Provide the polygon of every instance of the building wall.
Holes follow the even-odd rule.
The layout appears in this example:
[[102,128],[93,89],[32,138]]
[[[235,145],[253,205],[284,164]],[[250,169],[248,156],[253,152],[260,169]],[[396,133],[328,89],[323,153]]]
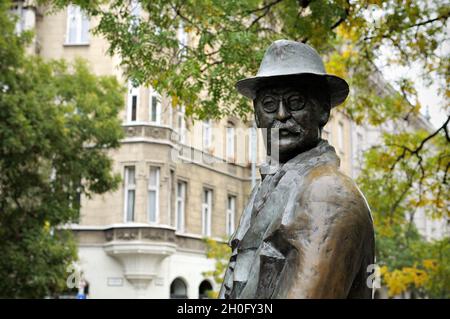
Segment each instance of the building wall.
[[324,127],[325,134],[322,135],[329,135],[323,138],[328,140],[331,145],[335,147],[336,152],[339,157],[341,161],[340,169],[344,173],[352,177],[352,164],[351,166],[353,148],[351,130],[351,119],[343,112],[339,106],[331,110],[331,114],[329,122]]
[[145,288],[138,289],[123,277],[123,267],[117,259],[106,254],[102,245],[98,246],[91,244],[81,244],[79,247],[79,261],[84,273],[84,277],[89,283],[90,289],[89,298],[94,299],[100,298],[105,299],[113,299],[164,298],[162,299],[170,298],[170,285],[176,278],[180,278],[187,284],[187,297],[191,299],[199,299],[199,287],[202,281],[207,280],[214,288],[219,289],[211,278],[206,278],[201,274],[214,268],[214,261],[206,258],[204,254],[200,252],[195,253],[180,251],[173,255],[163,260],[158,270],[158,276],[149,282]]

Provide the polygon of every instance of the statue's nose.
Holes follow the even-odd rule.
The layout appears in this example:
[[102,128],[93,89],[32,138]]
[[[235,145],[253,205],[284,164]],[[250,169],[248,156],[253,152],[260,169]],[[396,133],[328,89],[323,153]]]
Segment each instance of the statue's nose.
[[289,118],[290,114],[286,109],[286,108],[284,104],[283,100],[280,100],[280,102],[278,110],[276,115],[276,119],[280,121],[283,121]]

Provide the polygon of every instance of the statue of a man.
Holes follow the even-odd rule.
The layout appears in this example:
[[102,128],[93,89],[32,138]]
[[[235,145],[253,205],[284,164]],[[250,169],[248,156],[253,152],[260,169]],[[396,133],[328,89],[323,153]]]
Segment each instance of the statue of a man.
[[364,197],[354,182],[348,177],[339,171],[339,159],[333,147],[320,137],[322,129],[329,119],[331,108],[343,102],[349,93],[348,85],[344,79],[326,73],[321,59],[315,50],[306,44],[285,40],[274,41],[266,51],[257,76],[239,81],[236,86],[240,93],[253,100],[257,127],[266,129],[265,139],[269,162],[260,168],[262,180],[253,190],[238,227],[231,239],[232,255],[219,296],[221,298],[372,298],[371,273],[369,265],[374,264],[374,231],[370,210]]

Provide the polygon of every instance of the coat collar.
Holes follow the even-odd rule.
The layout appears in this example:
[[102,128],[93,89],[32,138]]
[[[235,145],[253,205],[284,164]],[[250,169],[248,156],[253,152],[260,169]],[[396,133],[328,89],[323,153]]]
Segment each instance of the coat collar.
[[283,164],[275,161],[269,157],[268,158],[267,162],[263,163],[259,168],[262,180],[268,175],[273,175],[282,170],[288,170],[293,169],[310,161],[325,156],[325,160],[329,161],[334,162],[336,166],[340,166],[340,161],[335,151],[334,147],[330,145],[326,140],[320,140],[318,144],[313,148],[307,151],[301,153],[291,159],[287,162]]

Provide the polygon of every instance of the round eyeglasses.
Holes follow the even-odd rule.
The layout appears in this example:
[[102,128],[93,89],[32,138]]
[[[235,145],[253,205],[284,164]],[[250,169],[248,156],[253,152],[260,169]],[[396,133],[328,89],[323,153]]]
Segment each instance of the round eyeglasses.
[[261,101],[262,106],[265,112],[272,113],[276,112],[278,110],[281,103],[290,111],[298,111],[304,108],[305,104],[305,98],[300,95],[296,94],[287,97],[265,96]]

